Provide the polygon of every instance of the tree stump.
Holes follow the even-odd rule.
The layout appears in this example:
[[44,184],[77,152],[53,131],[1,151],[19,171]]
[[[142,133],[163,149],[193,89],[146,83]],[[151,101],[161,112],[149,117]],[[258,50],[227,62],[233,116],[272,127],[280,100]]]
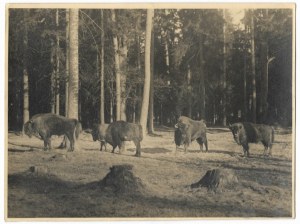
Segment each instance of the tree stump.
[[214,169],[212,170],[208,170],[204,176],[198,182],[191,184],[191,188],[193,188],[206,187],[210,192],[211,190],[216,191],[218,187],[219,188],[230,188],[234,186],[238,183],[238,179],[235,174],[232,170],[224,170]]
[[121,193],[126,193],[128,194],[133,193],[140,192],[143,186],[141,180],[132,173],[132,170],[133,166],[131,165],[126,164],[124,165],[117,165],[113,166],[110,168],[110,172],[105,176],[101,182],[101,184],[104,188],[113,190],[114,192]]

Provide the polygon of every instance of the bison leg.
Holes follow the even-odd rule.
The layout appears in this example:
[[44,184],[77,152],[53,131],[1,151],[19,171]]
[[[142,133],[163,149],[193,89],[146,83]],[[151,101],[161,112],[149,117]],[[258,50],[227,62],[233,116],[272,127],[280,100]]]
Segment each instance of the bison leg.
[[46,151],[47,150],[51,150],[51,138],[50,137],[46,137],[44,140],[44,150]]
[[249,151],[249,147],[247,143],[246,144],[242,144],[244,153],[244,157],[249,157],[250,155]]
[[68,149],[69,153],[70,151],[74,151],[74,149],[75,141],[73,137],[73,133],[69,133],[68,132],[67,137],[69,140],[70,144],[70,148]]
[[102,151],[102,147],[104,146],[105,148],[105,152],[106,150],[106,143],[104,141],[100,141],[100,151]]
[[206,149],[206,153],[208,150],[208,143],[206,137],[204,143]]
[[141,148],[140,141],[134,141],[134,142],[136,146],[136,152],[135,156],[140,157],[141,155]]

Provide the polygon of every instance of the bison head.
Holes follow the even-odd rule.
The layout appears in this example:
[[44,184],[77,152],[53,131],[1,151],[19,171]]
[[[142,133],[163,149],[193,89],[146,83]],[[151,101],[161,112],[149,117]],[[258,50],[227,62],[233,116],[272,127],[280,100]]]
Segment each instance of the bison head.
[[240,145],[241,144],[240,141],[240,133],[243,129],[243,125],[240,123],[236,123],[231,125],[229,123],[229,128],[231,131],[233,135],[234,139],[237,143],[238,144]]
[[[177,134],[177,142],[176,144],[178,145],[182,145],[186,143],[189,143],[188,137],[188,133],[189,125],[182,123],[181,124],[180,122],[175,125],[176,130],[178,130],[176,136]],[[180,141],[180,144],[177,143],[179,143]]]
[[92,134],[93,140],[93,141],[97,141],[99,137],[99,134],[98,125],[94,125],[93,128],[90,133]]
[[31,138],[34,134],[33,123],[31,120],[29,121],[28,121],[24,124],[23,128],[23,132],[28,136]]

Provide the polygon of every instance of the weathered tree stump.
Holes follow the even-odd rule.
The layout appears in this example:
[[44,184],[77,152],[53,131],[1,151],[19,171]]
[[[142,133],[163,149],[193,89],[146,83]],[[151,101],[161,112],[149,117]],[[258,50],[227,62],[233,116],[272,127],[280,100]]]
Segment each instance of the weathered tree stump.
[[215,169],[211,170],[208,170],[204,176],[198,182],[191,184],[191,188],[193,188],[206,187],[209,191],[211,190],[216,191],[218,187],[219,188],[228,188],[234,186],[238,183],[238,179],[235,174],[232,170],[224,170]]
[[132,173],[132,170],[133,166],[131,165],[125,164],[127,165],[117,165],[113,166],[110,168],[110,172],[105,176],[101,182],[102,186],[107,189],[108,188],[114,191],[114,192],[123,193],[132,193],[139,192],[142,188],[143,186],[141,180]]

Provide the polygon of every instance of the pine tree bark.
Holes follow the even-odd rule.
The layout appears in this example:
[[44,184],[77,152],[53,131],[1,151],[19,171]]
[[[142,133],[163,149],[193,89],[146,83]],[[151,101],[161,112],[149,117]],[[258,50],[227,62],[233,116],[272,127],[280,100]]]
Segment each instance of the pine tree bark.
[[103,124],[105,123],[104,112],[104,103],[105,99],[104,86],[104,37],[105,39],[104,32],[104,14],[103,9],[100,10],[101,14],[101,30],[101,45],[100,60],[100,64],[101,68],[100,73],[100,81],[101,85],[100,99],[100,123]]
[[252,10],[251,13],[251,55],[252,73],[252,110],[252,117],[253,123],[256,123],[256,110],[257,106],[256,97],[256,76],[255,71],[256,67],[255,62],[255,42],[254,17],[254,10]]
[[223,122],[223,126],[226,126],[227,122],[226,107],[226,91],[227,85],[226,81],[227,71],[227,65],[226,61],[227,55],[226,43],[227,45],[226,32],[226,9],[223,9],[223,17],[224,21],[223,26],[223,42],[224,40],[223,47],[223,89],[224,91],[222,103],[223,103]]
[[[56,70],[55,74],[56,76],[55,81],[56,79],[55,97],[56,98],[55,101],[56,102],[55,113],[59,115],[60,113],[60,79],[59,75],[60,69],[59,55],[60,49],[60,41],[59,34],[57,34],[56,37]],[[59,28],[59,11],[57,8],[56,13],[56,23],[57,31]]]
[[70,9],[70,38],[69,36],[70,42],[69,41],[70,47],[70,67],[69,86],[69,90],[68,95],[69,93],[68,112],[68,117],[78,119],[78,100],[79,82],[79,78],[78,57],[78,9]]
[[120,120],[124,120],[125,121],[127,120],[126,111],[127,93],[126,92],[126,84],[127,76],[126,78],[127,62],[127,55],[128,51],[127,44],[127,39],[125,35],[123,35],[121,39],[119,50],[120,54],[119,53],[120,73],[120,90],[121,94],[120,111]]
[[199,119],[204,119],[205,121],[205,82],[204,67],[203,50],[203,38],[201,34],[201,37],[199,47],[199,66],[200,64],[199,71],[199,78],[200,76],[199,83],[199,88],[201,99],[200,104]]
[[52,68],[51,77],[50,76],[51,80],[51,88],[50,92],[51,90],[50,97],[51,97],[50,101],[51,113],[55,113],[55,71],[54,54],[54,44],[52,39],[49,41],[51,41],[50,46],[51,44],[51,48],[50,63]]
[[68,117],[68,111],[69,93],[69,66],[70,60],[69,62],[70,52],[69,35],[70,31],[70,27],[69,20],[70,20],[69,9],[66,9],[66,60],[65,58],[66,62],[65,68],[66,66],[65,88],[65,116]]
[[[121,77],[120,73],[119,56],[118,52],[119,48],[118,43],[118,38],[116,34],[114,32],[113,37],[114,55],[115,63],[115,67],[116,85],[116,120],[120,120],[121,118]],[[115,10],[113,9],[112,9],[111,12],[112,21],[115,26],[116,20]]]
[[23,124],[29,120],[29,82],[28,67],[27,69],[28,63],[28,24],[26,20],[27,20],[29,16],[29,12],[28,9],[25,9],[24,12],[24,21],[25,19],[24,26],[24,32],[25,30],[23,44],[24,49],[23,62]]
[[154,72],[154,34],[152,31],[151,36],[151,61],[150,59],[151,67],[150,65],[151,70],[150,75],[151,75],[150,80],[150,90],[149,107],[148,125],[148,132],[152,134],[154,134],[154,122],[153,124],[154,116],[154,85],[154,76],[153,78]]
[[187,105],[188,103],[187,114],[190,119],[192,116],[192,93],[191,78],[191,72],[190,65],[188,65],[187,70],[187,83],[188,93],[188,97],[187,101],[188,99]]
[[152,9],[147,9],[146,31],[145,44],[145,76],[144,85],[143,98],[141,111],[140,124],[142,125],[144,137],[146,135],[147,123],[148,112],[149,102],[150,87],[151,71],[151,43],[152,23],[152,19],[154,14],[154,10]]

